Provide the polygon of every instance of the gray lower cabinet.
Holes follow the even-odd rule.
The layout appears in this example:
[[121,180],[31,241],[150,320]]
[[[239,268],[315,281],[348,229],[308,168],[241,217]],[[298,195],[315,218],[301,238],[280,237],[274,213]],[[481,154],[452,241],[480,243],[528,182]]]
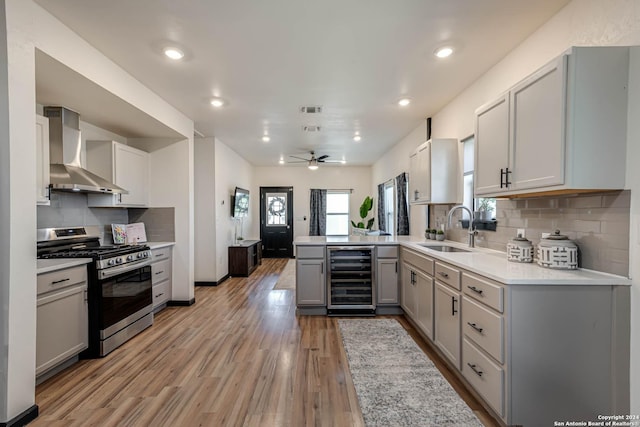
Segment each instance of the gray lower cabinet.
[[152,250],[152,265],[151,263],[152,275],[153,308],[156,312],[166,307],[167,302],[171,299],[172,291],[172,247],[164,247]]
[[400,304],[399,295],[398,279],[399,273],[398,250],[398,246],[377,246],[377,262],[376,275],[375,279],[377,284],[376,295],[377,305],[396,305]]
[[40,376],[78,355],[82,351],[88,347],[88,316],[87,293],[87,267],[84,265],[42,274],[37,276],[37,321],[36,344],[36,375]]
[[449,360],[453,366],[460,370],[461,340],[460,293],[448,286],[436,281],[435,290],[435,343]]
[[325,246],[298,246],[296,256],[296,302],[298,306],[326,306],[325,259]]
[[433,259],[403,248],[401,252],[402,263],[401,276],[401,305],[405,313],[425,336],[432,340],[434,337],[434,284],[433,276],[434,263]]

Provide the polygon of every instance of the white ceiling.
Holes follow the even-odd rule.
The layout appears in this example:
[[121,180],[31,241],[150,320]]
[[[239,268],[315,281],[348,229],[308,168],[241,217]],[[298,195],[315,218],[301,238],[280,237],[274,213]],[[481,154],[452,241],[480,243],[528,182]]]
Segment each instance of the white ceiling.
[[[370,165],[393,145],[473,82],[566,4],[567,0],[347,0],[136,0],[35,0],[41,5],[111,59],[194,121],[196,129],[204,135],[217,137],[255,165],[276,165],[280,157],[315,150],[317,155],[330,154],[332,159],[346,159],[349,165]],[[187,53],[181,62],[171,61],[161,53],[165,45],[177,45]],[[457,51],[452,57],[439,61],[433,54],[435,47],[452,42]],[[82,111],[81,105],[78,111],[84,119],[100,126],[111,119]],[[302,115],[298,108],[306,105],[322,105],[321,115]],[[209,102],[214,95],[224,98],[229,104],[221,109],[214,109]],[[395,102],[404,95],[413,99],[410,106],[401,109]],[[311,134],[302,131],[303,125],[320,125],[320,132]],[[39,98],[50,84],[39,75]],[[268,144],[260,141],[264,131],[272,138]],[[358,144],[352,140],[356,130],[363,136]]]

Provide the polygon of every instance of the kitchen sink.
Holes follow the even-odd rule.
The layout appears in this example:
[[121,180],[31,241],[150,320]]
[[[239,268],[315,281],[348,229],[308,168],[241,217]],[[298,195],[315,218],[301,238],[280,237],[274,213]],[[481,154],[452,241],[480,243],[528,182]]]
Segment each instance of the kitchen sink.
[[443,252],[472,252],[469,250],[460,248],[452,246],[441,245],[419,244],[419,245],[424,247],[430,249]]

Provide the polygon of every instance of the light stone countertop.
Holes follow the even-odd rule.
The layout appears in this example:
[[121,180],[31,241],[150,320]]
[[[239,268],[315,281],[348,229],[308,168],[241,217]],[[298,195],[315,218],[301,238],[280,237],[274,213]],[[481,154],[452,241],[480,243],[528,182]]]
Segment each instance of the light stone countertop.
[[146,242],[145,244],[149,246],[151,250],[156,249],[158,249],[175,245],[175,242]]
[[56,259],[37,259],[37,275],[50,272],[64,269],[87,264],[93,261],[91,258],[60,258]]
[[[484,248],[471,248],[458,242],[426,240],[422,238],[410,236],[346,236],[342,237],[306,236],[300,236],[295,239],[294,245],[399,245],[467,270],[508,285],[625,285],[630,286],[632,282],[628,278],[611,274],[586,269],[570,270],[562,270],[543,268],[534,263],[519,263],[507,261],[506,253]],[[470,252],[443,252],[431,249],[420,244],[436,246],[442,244],[470,250]]]

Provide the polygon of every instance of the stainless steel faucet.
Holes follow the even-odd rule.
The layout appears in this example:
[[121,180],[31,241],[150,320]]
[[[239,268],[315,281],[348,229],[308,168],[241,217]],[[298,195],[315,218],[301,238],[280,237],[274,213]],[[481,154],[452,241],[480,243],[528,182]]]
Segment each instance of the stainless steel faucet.
[[469,218],[470,218],[469,222],[468,235],[468,244],[472,249],[475,245],[475,235],[477,234],[477,230],[474,228],[473,221],[473,213],[466,206],[462,205],[457,205],[452,207],[447,216],[447,228],[451,228],[451,222],[452,216],[454,211],[458,209],[462,209],[466,210],[469,214]]

